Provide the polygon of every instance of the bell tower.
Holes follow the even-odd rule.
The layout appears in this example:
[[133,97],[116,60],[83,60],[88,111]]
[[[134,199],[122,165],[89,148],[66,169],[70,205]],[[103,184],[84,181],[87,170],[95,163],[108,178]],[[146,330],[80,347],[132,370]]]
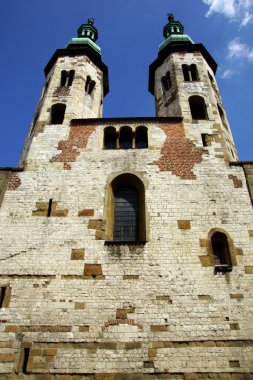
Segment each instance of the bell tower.
[[101,49],[96,43],[98,36],[98,32],[94,25],[94,19],[90,18],[86,24],[82,24],[78,29],[76,38],[72,38],[65,48],[56,50],[46,66],[44,70],[46,78],[45,82],[24,148],[20,163],[22,165],[27,155],[33,136],[47,125],[57,125],[62,124],[67,126],[72,119],[97,118],[102,117],[103,103],[104,96],[108,93],[109,89],[108,80],[108,67],[102,62],[101,55]]
[[182,116],[186,136],[194,140],[197,144],[205,147],[212,151],[216,157],[224,158],[227,161],[234,161],[238,158],[231,131],[222,102],[215,76],[217,65],[210,54],[202,44],[195,44],[189,36],[184,33],[184,28],[180,21],[175,21],[174,16],[169,13],[168,21],[163,30],[163,35],[165,39],[159,46],[158,57],[150,66],[149,85],[149,91],[155,96],[156,116],[161,117],[165,117]]

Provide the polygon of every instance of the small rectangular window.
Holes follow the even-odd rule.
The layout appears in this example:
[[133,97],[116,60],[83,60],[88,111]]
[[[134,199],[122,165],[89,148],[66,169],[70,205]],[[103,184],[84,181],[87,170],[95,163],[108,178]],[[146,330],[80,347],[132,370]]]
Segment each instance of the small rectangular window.
[[47,217],[50,217],[52,212],[52,205],[53,199],[49,199],[48,208],[47,213]]

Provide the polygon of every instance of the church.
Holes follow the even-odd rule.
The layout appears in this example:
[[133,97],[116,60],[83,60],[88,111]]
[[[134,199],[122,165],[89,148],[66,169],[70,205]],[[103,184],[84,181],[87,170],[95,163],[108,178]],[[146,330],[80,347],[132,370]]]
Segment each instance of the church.
[[92,18],[80,26],[76,37],[71,39],[65,48],[56,50],[45,67],[45,82],[23,150],[18,167],[0,167],[0,379],[7,380],[201,380],[206,379],[253,380],[253,297],[253,162],[239,160],[215,76],[217,64],[203,44],[194,42],[184,31],[183,25],[171,13],[163,30],[164,39],[159,46],[157,57],[149,66],[149,90],[154,97],[155,116],[103,118],[103,100],[109,90],[108,69],[102,60],[100,48],[97,44],[98,33]]

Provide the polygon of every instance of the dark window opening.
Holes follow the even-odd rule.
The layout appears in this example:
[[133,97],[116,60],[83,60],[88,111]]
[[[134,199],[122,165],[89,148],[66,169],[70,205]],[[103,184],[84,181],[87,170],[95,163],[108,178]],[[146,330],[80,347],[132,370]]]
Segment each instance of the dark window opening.
[[209,135],[207,134],[201,134],[202,142],[203,146],[206,147],[210,145],[209,140],[208,142],[209,138],[208,140]]
[[51,109],[51,124],[62,124],[64,119],[66,107],[66,105],[64,104],[56,103],[58,104],[54,104]]
[[6,293],[6,287],[1,287],[0,290],[0,308],[2,308],[4,304],[4,301]]
[[194,64],[193,63],[190,67],[191,79],[193,81],[198,81],[198,77],[197,66]]
[[133,143],[133,138],[132,131],[130,127],[122,127],[120,130],[119,144],[121,149],[132,149]]
[[52,212],[52,204],[53,200],[51,199],[49,199],[48,208],[47,213],[47,217],[50,217]]
[[172,85],[171,81],[170,72],[168,71],[165,76],[164,76],[161,78],[162,86],[164,92],[168,91],[170,89]]
[[30,348],[24,348],[23,359],[22,369],[22,373],[27,374],[27,368],[29,357],[30,352]]
[[107,149],[116,149],[117,147],[117,138],[116,129],[112,127],[106,127],[104,131],[104,148]]
[[75,72],[76,71],[72,70],[69,72],[68,84],[69,88],[72,84],[74,79]]
[[183,74],[184,78],[184,81],[190,81],[189,69],[188,65],[182,65]]
[[187,65],[185,64],[183,65],[182,66],[183,75],[184,77],[184,81],[197,81],[199,80],[197,67],[196,64]]
[[208,71],[208,76],[211,83],[212,85],[214,83],[214,79],[210,73]]
[[61,86],[64,87],[68,86],[69,87],[71,86],[74,78],[75,71],[73,70],[69,71],[63,70],[61,73]]
[[114,240],[119,241],[138,241],[138,217],[139,209],[138,204],[139,202],[138,197],[138,193],[135,188],[129,186],[118,188],[115,194],[115,203],[114,226]]
[[148,148],[148,139],[147,128],[143,126],[141,126],[137,128],[136,131],[135,145],[136,149],[143,149]]
[[93,80],[92,80],[90,76],[87,76],[86,82],[85,85],[85,92],[89,94],[90,95],[91,95],[95,87],[96,82]]
[[190,109],[191,111],[192,119],[197,120],[207,120],[207,114],[205,102],[203,98],[199,96],[191,96],[189,99]]
[[212,235],[211,240],[212,248],[214,257],[214,261],[215,267],[230,267],[232,266],[229,247],[227,237],[224,233],[218,232],[216,232]]

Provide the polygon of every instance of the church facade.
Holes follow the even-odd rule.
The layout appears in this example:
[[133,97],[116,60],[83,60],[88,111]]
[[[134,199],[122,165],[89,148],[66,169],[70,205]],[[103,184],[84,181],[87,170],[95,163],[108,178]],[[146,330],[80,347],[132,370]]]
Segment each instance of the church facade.
[[65,49],[58,49],[45,68],[46,80],[24,148],[18,168],[0,168],[0,322],[0,379],[59,380],[92,379],[96,380],[209,379],[253,379],[253,326],[252,322],[253,254],[253,161],[240,162],[215,78],[217,64],[202,44],[196,44],[184,32],[183,25],[171,15],[164,29],[164,42],[160,45],[157,58],[149,67],[149,90],[155,97],[156,117],[102,118],[103,98],[109,91],[107,66],[102,62],[100,49],[96,42],[98,35],[92,19],[78,28],[78,37],[71,40]]

